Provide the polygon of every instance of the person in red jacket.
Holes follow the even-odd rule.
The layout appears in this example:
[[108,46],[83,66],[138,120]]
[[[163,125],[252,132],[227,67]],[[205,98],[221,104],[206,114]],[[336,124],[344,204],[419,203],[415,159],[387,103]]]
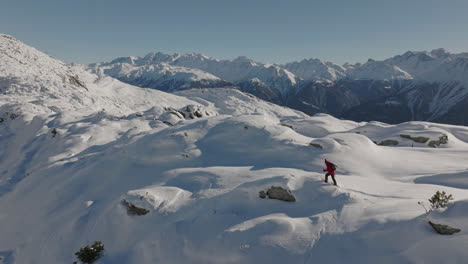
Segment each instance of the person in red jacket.
[[331,176],[335,186],[336,185],[337,185],[335,178],[336,165],[331,162],[330,162],[325,159],[325,161],[326,169],[322,170],[325,172],[325,171],[327,172],[325,176],[325,182],[328,183],[328,177]]

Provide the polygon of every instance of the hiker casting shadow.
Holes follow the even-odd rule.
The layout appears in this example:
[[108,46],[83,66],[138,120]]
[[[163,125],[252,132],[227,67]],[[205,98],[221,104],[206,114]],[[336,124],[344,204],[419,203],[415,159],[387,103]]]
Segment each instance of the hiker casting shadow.
[[330,175],[334,183],[334,185],[338,185],[337,184],[335,177],[336,165],[331,162],[330,162],[325,159],[325,161],[326,169],[322,170],[325,172],[325,171],[327,172],[325,176],[325,182],[328,183],[328,178]]

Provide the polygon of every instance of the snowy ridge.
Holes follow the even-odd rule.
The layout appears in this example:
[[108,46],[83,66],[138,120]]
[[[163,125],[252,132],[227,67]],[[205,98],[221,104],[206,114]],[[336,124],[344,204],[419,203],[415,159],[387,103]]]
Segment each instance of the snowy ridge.
[[137,58],[130,57],[125,59],[118,59],[109,64],[95,65],[91,68],[96,72],[102,72],[110,76],[113,76],[124,82],[143,87],[148,87],[169,92],[185,89],[200,87],[216,87],[229,86],[230,84],[211,74],[195,69],[170,65],[166,63],[139,65],[136,64]]
[[[70,87],[81,92],[85,92],[86,88],[70,67],[59,61],[55,60],[33,48],[27,46],[8,35],[0,34],[0,92],[5,93],[29,93],[33,92],[37,94],[45,92],[49,94],[56,93],[60,93],[60,89],[52,90],[56,87],[61,88]],[[23,87],[29,87],[25,91]]]
[[361,66],[356,68],[348,74],[348,78],[360,80],[360,79],[377,80],[382,80],[391,79],[389,80],[398,79],[410,80],[414,78],[408,73],[403,70],[397,66],[392,65],[384,62],[379,62],[371,60]]
[[451,54],[442,49],[438,49],[430,52],[410,52],[381,61],[370,60],[363,64],[350,64],[340,65],[315,59],[310,59],[279,65],[273,65],[256,62],[246,57],[241,56],[233,60],[221,60],[194,53],[182,55],[178,54],[170,55],[162,53],[150,53],[144,57],[125,57],[116,59],[110,62],[96,65],[109,67],[114,64],[127,64],[140,66],[164,63],[177,66],[201,70],[228,81],[234,83],[256,78],[269,85],[277,83],[273,78],[286,78],[282,82],[289,83],[289,87],[284,88],[279,86],[274,87],[280,90],[290,88],[296,84],[299,79],[306,80],[336,81],[342,78],[379,80],[392,79],[411,79],[429,81],[467,81],[466,77],[468,53]]

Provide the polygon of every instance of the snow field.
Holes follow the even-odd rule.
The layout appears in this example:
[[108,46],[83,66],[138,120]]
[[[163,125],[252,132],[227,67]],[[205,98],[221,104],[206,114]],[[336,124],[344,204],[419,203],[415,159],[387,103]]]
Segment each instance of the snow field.
[[[466,167],[468,128],[420,122],[391,125],[375,122],[361,123],[339,120],[323,114],[310,117],[300,112],[268,103],[233,89],[196,89],[171,94],[134,87],[105,76],[88,72],[79,67],[69,67],[27,47],[3,41],[7,49],[17,50],[19,55],[10,60],[0,72],[14,82],[0,98],[0,116],[5,117],[0,125],[0,209],[0,233],[0,255],[5,263],[71,263],[78,248],[98,240],[105,244],[105,255],[99,263],[282,263],[464,263],[468,257],[465,247],[467,239],[468,175]],[[438,189],[454,195],[455,201],[449,208],[426,215],[418,202],[429,199]],[[281,186],[290,190],[297,199],[294,203],[259,198],[258,193],[272,186]],[[435,148],[399,137],[400,133],[437,139],[442,133],[448,136],[448,143]],[[427,219],[461,228],[462,232],[452,236],[439,236],[428,226]],[[338,187],[323,182],[323,162],[325,158],[337,164]],[[122,203],[123,198],[150,211],[144,216],[130,216]],[[77,76],[84,86],[55,77],[57,72]],[[373,141],[400,139],[397,146],[378,146]],[[200,109],[200,116],[189,117],[194,109]],[[40,66],[51,67],[45,73],[39,70]]]

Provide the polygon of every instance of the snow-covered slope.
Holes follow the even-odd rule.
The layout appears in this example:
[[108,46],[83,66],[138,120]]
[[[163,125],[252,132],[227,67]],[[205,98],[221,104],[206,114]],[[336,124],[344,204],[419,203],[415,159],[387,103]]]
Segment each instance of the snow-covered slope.
[[230,86],[231,84],[211,74],[195,69],[170,65],[166,63],[152,64],[136,64],[135,61],[139,61],[135,58],[129,57],[127,61],[121,58],[108,63],[98,64],[92,65],[91,68],[97,73],[101,72],[110,76],[117,78],[122,81],[130,84],[148,88],[152,88],[164,91],[171,92],[179,90],[203,87],[219,87]]
[[[77,249],[98,240],[104,242],[105,252],[99,263],[286,263],[465,263],[468,253],[464,247],[468,238],[467,210],[468,203],[466,159],[468,155],[468,128],[421,122],[389,125],[377,122],[362,123],[340,120],[324,114],[311,117],[299,112],[263,101],[234,89],[191,89],[171,94],[127,85],[109,77],[96,75],[77,67],[69,67],[7,36],[1,35],[0,45],[18,52],[0,52],[1,63],[11,58],[1,72],[9,81],[3,83],[0,103],[0,227],[0,256],[0,263],[73,263]],[[426,215],[417,202],[426,200],[438,190],[453,194],[455,201],[449,208]],[[297,200],[293,203],[259,198],[259,192],[273,186],[281,186],[290,190]],[[323,158],[336,162],[338,187],[323,182]],[[449,237],[437,235],[427,224],[427,220],[462,228],[461,232]],[[141,217],[128,214],[125,205],[129,202],[150,211]],[[413,137],[428,137],[427,143],[416,143],[401,134]],[[389,147],[374,144],[387,140],[399,140],[397,145]],[[61,79],[56,73],[76,77],[80,84]],[[449,140],[433,148],[431,142],[442,138]]]
[[70,68],[62,62],[55,60],[44,54],[19,42],[11,36],[0,34],[0,91],[4,94],[32,94],[47,94],[66,93],[70,91],[64,87],[72,87],[72,93],[77,89],[79,93],[88,89],[82,82]]

